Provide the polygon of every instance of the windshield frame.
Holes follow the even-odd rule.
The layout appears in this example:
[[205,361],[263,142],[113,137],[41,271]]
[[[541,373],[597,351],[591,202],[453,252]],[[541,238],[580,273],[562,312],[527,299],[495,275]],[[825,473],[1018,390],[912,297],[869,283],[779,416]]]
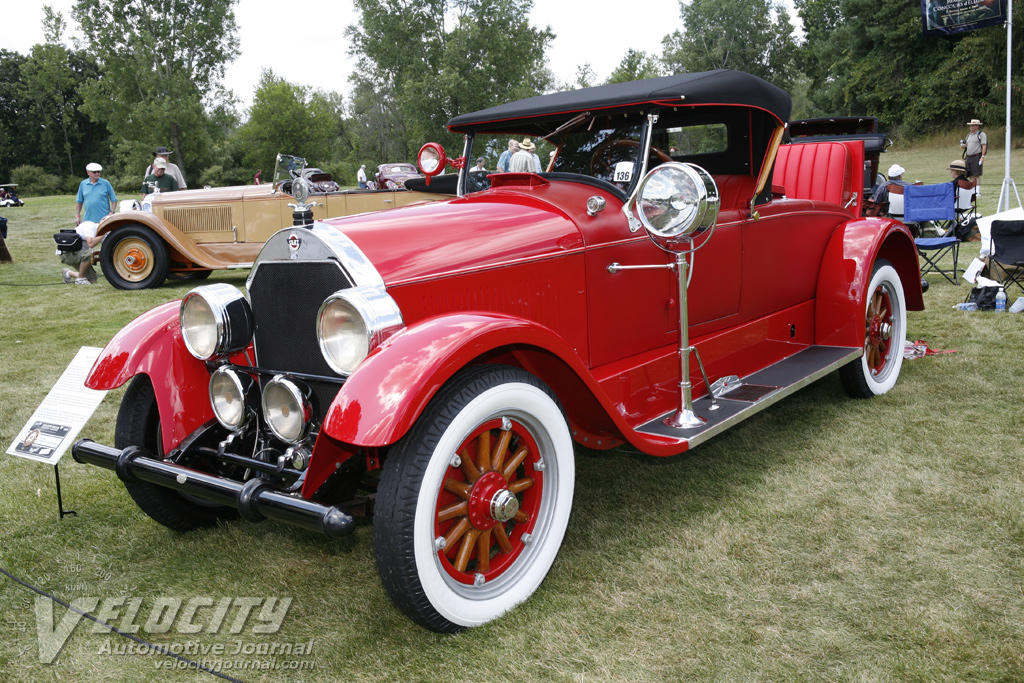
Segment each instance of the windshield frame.
[[[653,138],[653,128],[658,119],[657,108],[641,113],[643,117],[640,127],[640,140],[635,152],[639,157],[634,156],[634,167],[639,167],[639,172],[633,174],[625,188],[620,188],[610,181],[586,174],[563,171],[541,172],[540,177],[556,177],[566,179],[572,176],[588,179],[588,183],[595,183],[608,188],[613,194],[621,195],[627,205],[636,192],[643,177],[647,173],[651,142]],[[470,128],[464,135],[463,159],[472,159],[474,141],[479,131]],[[457,193],[460,197],[470,193],[468,189],[469,174],[471,169],[468,163],[460,169]],[[538,136],[538,140],[555,137],[557,133],[546,136]],[[581,123],[566,130],[567,133],[580,127]],[[494,131],[486,131],[487,135],[500,135]],[[587,117],[594,121],[598,117]]]
[[297,177],[301,177],[302,171],[306,168],[307,162],[305,158],[286,154],[278,153],[275,160],[275,166],[272,185],[274,193],[279,190],[284,184]]

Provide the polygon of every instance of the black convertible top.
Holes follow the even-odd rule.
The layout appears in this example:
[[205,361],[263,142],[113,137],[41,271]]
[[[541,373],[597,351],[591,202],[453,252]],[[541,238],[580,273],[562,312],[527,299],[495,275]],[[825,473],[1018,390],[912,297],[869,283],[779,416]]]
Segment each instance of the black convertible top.
[[734,105],[756,107],[768,112],[781,122],[788,121],[791,109],[791,100],[786,92],[755,76],[741,72],[725,69],[705,72],[681,74],[575,90],[533,97],[452,118],[446,126],[453,132],[466,132],[471,129],[510,132],[527,123],[524,119],[629,107],[647,103],[655,103],[687,106],[700,105]]

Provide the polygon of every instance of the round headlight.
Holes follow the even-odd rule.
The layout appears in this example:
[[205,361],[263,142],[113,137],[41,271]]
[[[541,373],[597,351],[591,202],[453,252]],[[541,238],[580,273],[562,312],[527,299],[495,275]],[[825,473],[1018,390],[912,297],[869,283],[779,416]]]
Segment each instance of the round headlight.
[[329,366],[343,376],[349,376],[368,354],[403,324],[400,311],[392,298],[381,288],[372,285],[339,291],[327,298],[319,311],[317,332],[321,350]]
[[305,437],[313,411],[311,401],[311,392],[294,381],[278,375],[264,385],[262,400],[264,417],[272,432],[280,439],[289,443],[297,443]]
[[225,283],[201,286],[189,292],[182,301],[180,312],[180,326],[185,344],[191,354],[198,359],[205,360],[238,352],[246,348],[251,341],[253,332],[252,315],[248,301],[236,288]]
[[227,367],[221,367],[212,374],[209,387],[210,401],[216,417],[222,426],[231,431],[237,431],[246,425],[251,415],[251,411],[246,406],[246,394],[254,382],[249,375],[241,374]]
[[671,242],[682,239],[714,227],[719,207],[719,194],[714,179],[703,169],[692,164],[666,163],[658,166],[647,175],[638,188],[636,208],[638,217],[652,238]]
[[430,177],[442,172],[447,164],[448,159],[442,146],[438,143],[428,142],[422,147],[417,156],[417,162],[420,169],[426,176]]

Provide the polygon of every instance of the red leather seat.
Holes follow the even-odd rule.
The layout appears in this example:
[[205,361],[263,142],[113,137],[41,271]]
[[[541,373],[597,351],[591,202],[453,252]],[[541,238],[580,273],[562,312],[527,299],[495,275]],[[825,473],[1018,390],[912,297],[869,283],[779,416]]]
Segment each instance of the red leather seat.
[[852,196],[849,192],[852,162],[849,148],[838,142],[781,145],[777,153],[772,184],[784,186],[786,197],[824,201],[844,206]]

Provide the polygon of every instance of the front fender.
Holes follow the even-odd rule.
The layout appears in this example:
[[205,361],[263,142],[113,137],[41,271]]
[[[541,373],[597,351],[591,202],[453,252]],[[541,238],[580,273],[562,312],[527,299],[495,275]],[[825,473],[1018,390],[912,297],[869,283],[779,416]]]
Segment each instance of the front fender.
[[514,347],[540,349],[558,357],[590,385],[590,375],[569,344],[548,328],[526,320],[505,315],[464,313],[429,318],[406,328],[376,349],[348,379],[335,398],[326,416],[323,430],[333,439],[358,446],[375,447],[390,445],[402,437],[420,415],[437,390],[461,368],[495,349]]
[[828,244],[820,266],[815,305],[815,343],[821,345],[860,347],[864,344],[864,318],[866,289],[870,283],[873,265],[877,259],[884,258],[892,263],[901,279],[908,310],[923,310],[924,306],[918,258],[912,235],[902,223],[890,219],[863,218],[852,220],[837,228]]
[[98,236],[111,233],[120,227],[128,225],[141,225],[154,231],[174,251],[195,263],[206,268],[224,268],[231,264],[225,261],[212,258],[210,254],[198,248],[194,240],[189,237],[173,225],[166,222],[156,215],[142,211],[130,211],[111,215],[102,222],[97,230]]
[[181,336],[179,320],[179,301],[172,301],[144,313],[118,332],[104,348],[91,370],[85,384],[91,389],[110,390],[121,386],[135,375],[146,374],[152,383],[160,416],[164,453],[168,452],[189,434],[214,417],[208,397],[210,375],[204,363],[193,357],[188,351]]

